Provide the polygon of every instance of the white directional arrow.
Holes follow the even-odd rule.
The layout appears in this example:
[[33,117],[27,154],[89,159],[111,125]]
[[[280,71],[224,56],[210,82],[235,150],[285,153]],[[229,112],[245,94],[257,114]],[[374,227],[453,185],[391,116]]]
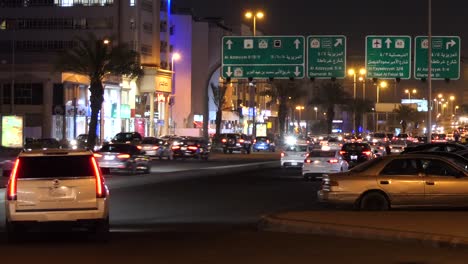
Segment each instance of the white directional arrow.
[[231,76],[233,72],[232,73],[231,68],[229,65],[226,73],[229,78]]
[[299,67],[297,66],[296,66],[294,74],[296,75],[296,77],[300,75],[302,73],[299,71]]
[[230,50],[233,43],[231,40],[228,40],[226,43],[228,47],[229,51]]
[[336,47],[340,45],[343,45],[343,40],[341,39],[336,39],[336,42],[334,43],[334,47]]
[[449,47],[453,47],[456,43],[452,38],[449,43],[448,41],[446,44],[446,49],[449,49]]
[[299,39],[296,39],[294,42],[296,49],[298,49],[301,42]]
[[387,48],[390,48],[390,46],[392,42],[388,37],[385,41],[385,42],[387,46]]

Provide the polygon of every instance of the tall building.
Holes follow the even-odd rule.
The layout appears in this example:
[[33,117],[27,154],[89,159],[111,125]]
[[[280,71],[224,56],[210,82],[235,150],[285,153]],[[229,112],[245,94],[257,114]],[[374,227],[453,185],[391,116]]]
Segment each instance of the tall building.
[[[108,140],[119,131],[137,131],[145,135],[159,134],[164,127],[163,117],[168,114],[163,111],[168,108],[171,91],[172,72],[169,62],[172,50],[168,41],[161,41],[161,36],[168,38],[172,30],[169,26],[170,0],[114,0],[32,0],[28,1],[12,0],[0,0],[0,114],[5,115],[16,115],[24,117],[24,137],[49,137],[70,139],[88,131],[89,107],[89,81],[86,76],[54,71],[54,61],[58,53],[73,46],[73,37],[82,36],[91,32],[101,39],[112,39],[111,45],[126,43],[140,53],[144,76],[137,82],[123,79],[122,76],[108,76],[103,82],[105,91],[100,123],[97,133],[103,140]],[[148,117],[154,112],[155,113],[154,126]]]

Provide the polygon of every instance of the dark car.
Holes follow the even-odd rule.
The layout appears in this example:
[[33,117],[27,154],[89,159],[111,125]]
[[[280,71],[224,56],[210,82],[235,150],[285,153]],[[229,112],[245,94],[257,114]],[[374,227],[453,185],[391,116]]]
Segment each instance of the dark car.
[[200,138],[182,138],[182,139],[174,141],[171,147],[174,158],[192,158],[199,159],[208,160],[210,152],[210,147],[209,143],[205,140]]
[[31,138],[27,138],[25,141],[24,150],[27,151],[42,149],[42,150],[51,149],[61,149],[62,147],[60,143],[57,139],[53,138],[41,138],[35,139]]
[[94,157],[96,158],[101,169],[103,173],[109,173],[111,169],[116,170],[125,170],[129,171],[133,174],[140,170],[145,173],[149,173],[150,171],[149,157],[142,151],[138,147],[134,145],[122,143],[117,143],[113,144],[108,144],[104,145],[101,149],[94,153]]
[[428,143],[406,147],[405,150],[401,153],[406,153],[418,151],[428,151],[447,152],[454,152],[468,149],[468,146],[463,145],[458,143],[450,142],[440,142],[438,143]]
[[251,137],[245,134],[237,133],[227,133],[225,134],[221,134],[221,141],[223,149],[223,153],[233,153],[233,151],[241,151],[239,152],[250,154],[252,145]]
[[371,147],[368,143],[355,142],[353,143],[345,143],[342,147],[340,153],[343,157],[348,163],[350,168],[358,164],[369,160],[373,158],[374,155],[373,155]]
[[[70,143],[70,147],[73,149],[87,149],[87,146],[88,134],[81,134],[77,136],[76,139],[71,141]],[[98,145],[98,137],[96,137],[95,140],[95,149],[97,149]]]
[[113,137],[111,141],[113,143],[118,143],[135,144],[140,144],[143,138],[140,133],[136,132],[120,132]]
[[258,152],[261,150],[275,152],[276,147],[274,142],[268,137],[256,137],[254,141],[254,143],[252,147],[253,151],[257,151]]

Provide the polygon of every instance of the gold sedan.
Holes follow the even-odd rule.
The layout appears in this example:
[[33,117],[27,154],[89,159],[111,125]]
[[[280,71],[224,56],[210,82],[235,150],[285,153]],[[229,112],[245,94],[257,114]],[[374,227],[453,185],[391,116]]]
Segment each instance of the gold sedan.
[[322,188],[318,192],[318,197],[321,202],[346,205],[352,205],[361,210],[386,210],[396,207],[409,207],[413,206],[424,207],[468,206],[468,172],[464,169],[467,164],[461,161],[433,155],[418,154],[418,155],[404,154],[380,157],[361,164],[347,172],[326,175],[323,179]]

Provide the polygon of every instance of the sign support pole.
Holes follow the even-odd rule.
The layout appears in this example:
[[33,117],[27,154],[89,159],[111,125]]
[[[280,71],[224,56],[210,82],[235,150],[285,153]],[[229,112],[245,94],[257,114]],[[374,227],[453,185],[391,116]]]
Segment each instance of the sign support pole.
[[428,113],[427,134],[427,143],[431,142],[432,130],[432,108],[431,106],[433,101],[432,100],[432,46],[432,25],[431,8],[432,0],[428,0],[428,76],[427,80],[428,84],[428,98],[429,106]]

